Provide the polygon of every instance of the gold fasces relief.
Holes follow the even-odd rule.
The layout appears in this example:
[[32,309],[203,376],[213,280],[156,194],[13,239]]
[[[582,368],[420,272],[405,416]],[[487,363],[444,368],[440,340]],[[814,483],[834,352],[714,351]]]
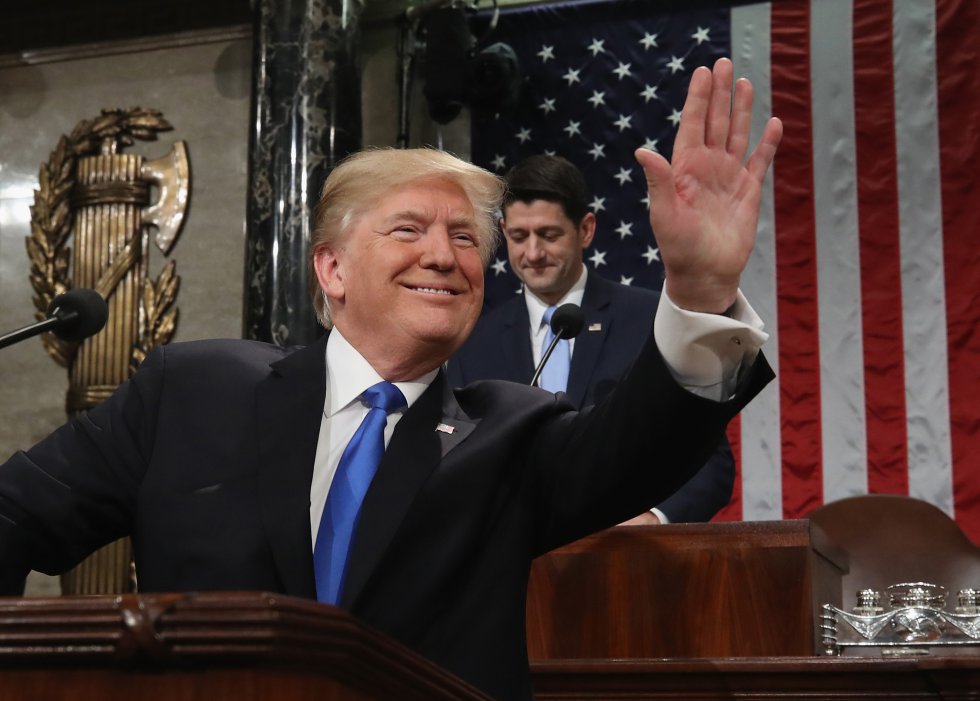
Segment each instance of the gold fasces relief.
[[[185,143],[178,141],[164,157],[153,160],[121,151],[138,140],[151,141],[172,128],[158,110],[138,108],[104,110],[98,118],[80,121],[70,134],[61,137],[47,162],[41,165],[32,213],[31,234],[26,241],[37,319],[44,319],[52,298],[72,288],[93,288],[108,302],[109,318],[105,328],[93,337],[72,344],[47,333],[42,338],[46,351],[70,373],[66,404],[69,416],[97,405],[130,376],[152,349],[171,340],[176,329],[178,312],[175,304],[180,282],[173,259],[166,260],[155,279],[149,271],[150,227],[156,228],[155,244],[165,257],[171,252],[185,219],[190,189],[190,172]],[[93,558],[62,579],[65,593],[108,593],[131,590],[130,577],[127,554]],[[94,563],[95,572],[84,572],[89,562]]]
[[184,142],[177,141],[170,152],[161,158],[143,163],[141,174],[144,180],[156,184],[159,189],[159,198],[144,213],[144,222],[157,228],[155,242],[160,251],[165,255],[169,253],[181,229],[187,208],[189,193],[189,163]]
[[[47,162],[41,165],[32,213],[31,236],[26,240],[37,320],[43,320],[52,298],[74,287],[90,287],[100,292],[110,305],[110,322],[99,336],[112,335],[120,328],[120,316],[128,316],[133,338],[125,350],[124,375],[116,379],[113,387],[128,376],[130,366],[157,345],[169,341],[176,327],[175,296],[180,283],[171,260],[155,281],[146,279],[148,254],[145,227],[157,227],[156,244],[166,256],[179,236],[186,212],[190,189],[190,172],[185,143],[177,141],[167,155],[147,162],[140,156],[117,153],[137,140],[151,141],[172,127],[156,109],[135,108],[104,110],[98,118],[80,121],[70,134],[62,136]],[[46,333],[42,338],[45,347],[54,360],[70,370],[81,348]],[[121,227],[127,230],[120,236],[111,236],[107,230]],[[150,204],[151,185],[159,191],[156,202]],[[135,284],[137,294],[127,290],[124,280]],[[118,342],[104,346],[115,350]],[[74,251],[68,243],[74,235]],[[75,406],[70,411],[86,408]]]

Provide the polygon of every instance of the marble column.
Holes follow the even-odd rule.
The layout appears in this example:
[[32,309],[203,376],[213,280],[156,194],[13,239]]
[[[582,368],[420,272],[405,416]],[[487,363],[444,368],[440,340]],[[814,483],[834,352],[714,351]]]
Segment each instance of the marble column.
[[243,337],[286,345],[309,344],[323,331],[316,323],[309,288],[308,259],[312,212],[327,174],[345,156],[361,147],[361,80],[357,54],[359,19],[363,6],[360,0],[255,0],[254,5],[253,105],[249,151],[250,170],[246,230],[246,252],[243,327]]

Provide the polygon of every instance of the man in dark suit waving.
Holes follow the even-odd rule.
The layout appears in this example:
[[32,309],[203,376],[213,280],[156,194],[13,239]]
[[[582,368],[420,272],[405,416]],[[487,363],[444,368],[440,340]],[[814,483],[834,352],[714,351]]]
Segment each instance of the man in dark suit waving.
[[[578,409],[600,401],[625,373],[644,344],[660,293],[610,282],[584,266],[583,255],[594,239],[597,223],[595,215],[588,210],[588,190],[583,175],[575,165],[559,156],[537,155],[524,160],[508,172],[501,225],[512,270],[523,281],[523,293],[484,315],[463,347],[449,361],[446,372],[453,386],[462,386],[481,379],[499,379],[528,383],[552,337],[548,333],[548,312],[568,302],[580,306],[584,314],[583,331],[573,339],[559,341],[537,384],[553,391],[562,391]],[[724,437],[709,460],[686,484],[663,502],[626,522],[631,525],[707,521],[729,501],[734,481],[734,458]]]
[[[135,376],[99,406],[0,466],[0,593],[19,593],[28,569],[61,573],[102,544],[130,533],[142,591],[265,590],[334,603],[500,699],[531,699],[525,639],[526,582],[533,557],[647,509],[681,486],[706,459],[732,416],[773,376],[759,350],[766,337],[737,287],[754,241],[762,182],[782,134],[774,118],[746,162],[752,88],[741,80],[732,94],[732,65],[725,60],[694,72],[672,163],[642,148],[636,155],[647,176],[668,283],[649,338],[626,379],[593,409],[579,412],[559,395],[496,380],[453,391],[440,368],[472,332],[482,306],[483,268],[493,248],[493,220],[504,187],[496,176],[439,151],[363,151],[340,165],[329,176],[316,214],[312,258],[318,312],[331,331],[312,347],[287,349],[241,340],[174,344],[152,352]],[[650,464],[652,444],[663,459]]]

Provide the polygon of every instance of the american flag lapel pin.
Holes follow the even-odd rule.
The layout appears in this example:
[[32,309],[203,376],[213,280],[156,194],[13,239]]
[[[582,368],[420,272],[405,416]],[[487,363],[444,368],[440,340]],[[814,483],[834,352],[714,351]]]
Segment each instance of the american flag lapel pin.
[[589,325],[588,330],[590,332],[598,332],[602,330],[602,326],[600,322],[596,322]]
[[435,431],[450,434],[454,433],[455,429],[454,427],[444,423],[439,423],[436,427]]

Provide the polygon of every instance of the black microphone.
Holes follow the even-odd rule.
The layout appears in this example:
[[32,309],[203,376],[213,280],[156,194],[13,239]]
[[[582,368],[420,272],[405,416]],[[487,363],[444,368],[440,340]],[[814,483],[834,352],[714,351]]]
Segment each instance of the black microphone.
[[47,331],[53,332],[58,338],[68,341],[79,341],[95,334],[105,326],[108,316],[108,307],[106,302],[95,290],[78,288],[59,295],[53,299],[47,310],[48,317],[44,320],[0,336],[0,349]]
[[559,340],[573,338],[581,332],[585,320],[583,312],[579,306],[571,303],[566,303],[555,310],[552,316],[550,324],[554,337],[542,357],[535,371],[529,384],[533,386],[536,384],[543,369],[555,348]]

